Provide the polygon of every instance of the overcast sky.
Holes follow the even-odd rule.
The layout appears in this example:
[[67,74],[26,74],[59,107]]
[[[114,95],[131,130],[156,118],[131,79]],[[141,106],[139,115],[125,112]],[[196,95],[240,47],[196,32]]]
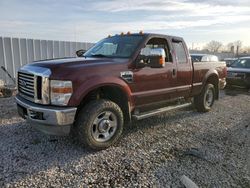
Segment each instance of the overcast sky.
[[237,40],[241,40],[245,46],[250,46],[250,0],[126,0],[104,0],[100,1],[92,0],[0,0],[0,36],[11,36],[29,38],[60,40],[94,42],[110,34],[114,34],[127,31],[136,32],[143,30],[146,32],[151,32],[181,36],[188,42],[189,46],[193,43],[195,44],[203,44],[213,40],[217,40],[226,43]]

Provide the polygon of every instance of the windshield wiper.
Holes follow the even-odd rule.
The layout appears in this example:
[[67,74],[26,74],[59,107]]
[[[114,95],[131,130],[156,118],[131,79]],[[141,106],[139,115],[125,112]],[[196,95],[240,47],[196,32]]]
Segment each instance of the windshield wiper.
[[102,54],[91,54],[91,57],[108,57],[106,55]]

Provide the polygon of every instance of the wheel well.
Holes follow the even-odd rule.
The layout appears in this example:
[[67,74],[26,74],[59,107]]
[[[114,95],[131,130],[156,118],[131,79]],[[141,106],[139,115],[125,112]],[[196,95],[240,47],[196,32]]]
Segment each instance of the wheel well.
[[215,88],[215,91],[216,99],[220,98],[219,97],[219,80],[217,75],[214,74],[208,77],[210,78],[207,79],[207,83],[209,83],[213,84]]
[[78,107],[78,111],[89,102],[92,100],[105,99],[111,100],[112,101],[118,105],[121,109],[123,113],[125,122],[129,122],[131,120],[131,116],[130,114],[128,97],[127,96],[123,90],[117,86],[103,86],[89,92],[83,99]]

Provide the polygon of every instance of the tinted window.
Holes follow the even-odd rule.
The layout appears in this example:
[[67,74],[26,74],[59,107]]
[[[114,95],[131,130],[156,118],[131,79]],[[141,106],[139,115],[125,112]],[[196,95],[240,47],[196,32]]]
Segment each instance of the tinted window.
[[187,59],[184,47],[182,42],[173,42],[174,49],[176,54],[178,64],[179,63],[187,63]]

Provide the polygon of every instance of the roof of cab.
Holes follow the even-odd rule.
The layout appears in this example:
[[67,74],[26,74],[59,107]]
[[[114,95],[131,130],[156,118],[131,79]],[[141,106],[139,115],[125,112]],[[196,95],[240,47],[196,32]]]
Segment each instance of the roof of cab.
[[183,38],[181,37],[169,35],[162,34],[152,33],[134,33],[126,34],[128,33],[124,33],[120,34],[116,34],[110,37],[119,36],[142,36],[140,35],[144,36],[143,35],[148,37],[152,36],[161,37],[176,38],[175,39],[183,40]]

